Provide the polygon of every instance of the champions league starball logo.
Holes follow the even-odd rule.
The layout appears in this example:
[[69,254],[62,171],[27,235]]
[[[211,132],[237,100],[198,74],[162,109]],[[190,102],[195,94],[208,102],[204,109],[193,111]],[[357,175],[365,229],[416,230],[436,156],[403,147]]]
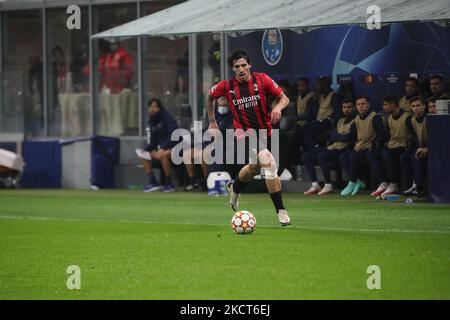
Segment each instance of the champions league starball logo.
[[266,62],[270,65],[276,65],[280,60],[282,55],[283,49],[283,41],[281,32],[277,29],[273,29],[269,30],[266,30],[262,38],[262,50],[263,56]]

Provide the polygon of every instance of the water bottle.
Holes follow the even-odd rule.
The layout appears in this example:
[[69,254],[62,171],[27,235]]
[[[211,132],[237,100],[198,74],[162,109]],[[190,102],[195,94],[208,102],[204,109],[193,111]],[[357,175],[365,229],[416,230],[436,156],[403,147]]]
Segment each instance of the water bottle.
[[382,199],[387,200],[398,200],[400,199],[400,195],[396,194],[392,194],[384,196],[384,198]]
[[302,169],[300,165],[297,165],[296,168],[296,177],[297,181],[302,181]]
[[149,129],[148,125],[145,129],[146,133],[147,140],[147,144],[149,144],[151,139],[150,127]]

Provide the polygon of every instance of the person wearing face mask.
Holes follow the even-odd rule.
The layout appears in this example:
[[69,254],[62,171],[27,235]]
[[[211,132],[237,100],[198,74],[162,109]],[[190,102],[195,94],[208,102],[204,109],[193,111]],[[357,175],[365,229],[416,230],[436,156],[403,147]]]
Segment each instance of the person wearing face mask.
[[130,54],[116,41],[112,40],[109,44],[104,53],[100,56],[99,61],[100,85],[101,90],[105,90],[111,93],[120,93],[123,89],[131,87],[131,80],[134,74],[133,67],[133,60]]

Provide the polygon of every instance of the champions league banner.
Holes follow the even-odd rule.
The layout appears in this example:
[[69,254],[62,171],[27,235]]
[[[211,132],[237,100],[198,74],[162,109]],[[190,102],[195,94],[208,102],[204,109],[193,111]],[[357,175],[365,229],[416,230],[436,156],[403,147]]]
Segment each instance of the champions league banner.
[[421,79],[437,73],[441,74],[448,80],[450,76],[450,27],[445,27],[433,22],[427,23],[395,23],[384,27],[379,30],[370,30],[357,26],[341,26],[321,28],[302,34],[287,30],[280,31],[275,28],[264,32],[254,32],[240,37],[230,38],[230,48],[243,47],[249,52],[254,69],[268,74],[277,80],[285,79],[293,83],[300,77],[310,78],[312,86],[317,76],[327,75],[332,76],[334,89],[339,89],[338,78],[344,76],[351,77],[355,95],[369,95],[376,110],[381,108],[381,96],[388,94],[404,95],[404,81],[411,75],[416,75]]

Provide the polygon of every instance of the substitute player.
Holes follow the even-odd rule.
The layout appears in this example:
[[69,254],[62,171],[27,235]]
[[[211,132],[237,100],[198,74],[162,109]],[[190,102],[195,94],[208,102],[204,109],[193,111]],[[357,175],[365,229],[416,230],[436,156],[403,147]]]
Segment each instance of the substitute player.
[[[290,218],[287,211],[283,205],[280,180],[277,174],[277,164],[270,150],[270,137],[272,133],[272,124],[278,123],[281,118],[281,111],[288,105],[289,100],[275,81],[263,73],[251,72],[251,62],[248,54],[245,50],[239,49],[232,52],[228,58],[228,63],[234,73],[234,77],[228,80],[223,80],[211,88],[207,96],[206,104],[209,120],[209,130],[219,129],[215,117],[213,100],[223,96],[227,97],[233,116],[233,124],[237,140],[247,139],[248,134],[256,133],[258,141],[262,141],[259,136],[260,129],[264,129],[267,133],[266,142],[256,150],[246,143],[246,165],[241,169],[233,182],[228,183],[227,188],[230,198],[230,205],[234,211],[239,210],[239,196],[245,186],[250,183],[253,177],[259,174],[265,178],[266,185],[273,203],[281,226],[290,225]],[[268,101],[269,96],[276,96],[276,101],[271,111]],[[249,163],[248,156],[256,153],[256,163]]]

